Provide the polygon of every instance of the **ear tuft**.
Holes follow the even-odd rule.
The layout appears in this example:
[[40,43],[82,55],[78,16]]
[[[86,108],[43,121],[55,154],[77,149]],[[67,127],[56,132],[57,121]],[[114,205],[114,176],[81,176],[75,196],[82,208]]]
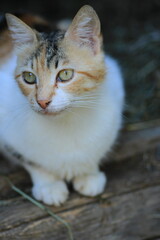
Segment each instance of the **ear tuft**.
[[101,31],[100,26],[100,22],[98,17],[96,13],[92,7],[88,5],[85,5],[80,9],[74,18],[68,30],[67,31],[65,36],[69,38],[80,46],[86,46],[93,50],[94,53],[97,53],[100,48],[101,43],[100,36]]
[[36,35],[31,28],[18,18],[15,16],[11,14],[6,14],[6,18],[9,30],[10,30],[11,36],[16,47],[19,47],[25,44],[33,44],[36,40]]

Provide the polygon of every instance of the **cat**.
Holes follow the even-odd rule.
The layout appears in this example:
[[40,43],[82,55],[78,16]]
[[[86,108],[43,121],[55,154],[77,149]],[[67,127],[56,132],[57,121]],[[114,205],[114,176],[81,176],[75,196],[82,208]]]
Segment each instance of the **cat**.
[[32,194],[37,200],[42,201],[46,204],[51,205],[59,206],[67,200],[69,193],[66,182],[72,182],[75,190],[81,194],[93,197],[103,193],[107,180],[106,175],[98,169],[102,159],[111,149],[116,139],[122,123],[122,114],[124,102],[124,92],[123,81],[119,67],[115,60],[108,56],[105,56],[103,49],[103,43],[98,16],[91,6],[85,5],[78,12],[69,26],[67,30],[57,30],[49,33],[39,32],[35,30],[18,18],[10,14],[6,14],[6,18],[13,43],[12,50],[5,60],[1,59],[0,72],[1,85],[0,94],[0,142],[1,150],[11,161],[15,161],[23,165],[30,175],[33,183]]

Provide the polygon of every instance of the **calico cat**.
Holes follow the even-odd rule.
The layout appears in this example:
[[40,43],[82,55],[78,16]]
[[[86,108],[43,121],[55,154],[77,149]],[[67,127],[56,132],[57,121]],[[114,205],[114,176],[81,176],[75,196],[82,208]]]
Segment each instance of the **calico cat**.
[[87,196],[95,196],[103,192],[106,184],[106,177],[104,173],[99,170],[99,165],[102,159],[111,148],[116,138],[122,122],[122,113],[124,98],[124,92],[121,74],[117,63],[111,58],[104,55],[102,44],[102,37],[100,29],[100,21],[95,11],[89,6],[83,6],[79,11],[66,31],[64,30],[58,30],[47,33],[41,33],[30,27],[21,20],[11,14],[7,14],[6,17],[13,44],[10,53],[6,55],[5,60],[1,57],[0,74],[1,83],[0,94],[0,139],[1,151],[9,158],[13,161],[17,161],[27,169],[31,176],[33,183],[32,193],[35,198],[42,201],[47,204],[53,204],[57,206],[61,204],[67,199],[69,194],[66,183],[68,181],[72,181],[74,189],[80,193]]

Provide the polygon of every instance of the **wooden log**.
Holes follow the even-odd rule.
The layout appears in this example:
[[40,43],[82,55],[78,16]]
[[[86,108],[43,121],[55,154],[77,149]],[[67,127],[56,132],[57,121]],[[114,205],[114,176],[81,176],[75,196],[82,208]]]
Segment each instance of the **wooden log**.
[[[134,240],[143,239],[154,239],[151,237],[156,237],[160,236],[160,220],[157,211],[159,211],[160,186],[147,188],[106,199],[102,201],[96,202],[70,209],[59,213],[59,215],[71,223],[74,235],[74,239],[79,240],[83,239],[84,240],[92,239],[96,240],[117,239],[115,240],[130,239]],[[13,228],[0,232],[0,239],[28,239],[41,240],[45,239],[50,240],[62,240],[67,239],[67,233],[65,228],[50,217],[44,215],[35,220],[31,219],[28,223],[18,224]]]
[[[109,164],[107,168],[109,182],[105,192],[101,197],[93,198],[87,198],[72,192],[71,197],[61,208],[50,207],[54,212],[58,214],[71,224],[75,240],[81,239],[85,240],[92,239],[97,240],[101,239],[116,240],[133,240],[131,239],[138,240],[142,239],[144,240],[158,238],[160,235],[160,207],[159,203],[160,195],[160,175],[156,164],[159,161],[155,159],[155,165],[149,158],[146,166],[146,161],[139,156],[138,158],[129,160],[123,164],[121,162]],[[11,193],[8,191],[7,196],[4,196],[6,201],[1,202],[0,209],[0,239],[33,239],[37,240],[46,239],[63,240],[67,239],[67,232],[64,226],[54,220],[43,211],[36,207],[32,204],[15,193],[15,196],[9,197]],[[26,182],[28,178],[26,173],[24,180],[23,177],[25,172],[20,170],[21,180],[19,177],[19,181]],[[13,173],[11,173],[12,177],[12,181],[18,184],[17,179],[13,178]],[[14,173],[14,177],[16,177],[19,171]],[[22,190],[28,191],[29,184],[26,189]],[[6,187],[10,188],[7,182]]]
[[160,146],[160,126],[156,126],[158,127],[153,127],[136,131],[125,131],[122,133],[121,133],[119,138],[117,141],[117,147],[115,147],[113,153],[110,155],[112,156],[111,160],[120,161],[122,161],[129,157],[131,157],[135,155],[149,150],[150,149],[152,149],[158,146]]

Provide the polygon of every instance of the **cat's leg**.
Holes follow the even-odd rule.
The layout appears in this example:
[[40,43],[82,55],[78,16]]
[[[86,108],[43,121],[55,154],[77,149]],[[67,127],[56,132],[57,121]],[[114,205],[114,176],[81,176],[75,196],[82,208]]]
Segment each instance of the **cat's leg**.
[[68,197],[69,193],[66,183],[64,181],[57,178],[53,175],[47,172],[40,168],[30,167],[32,166],[27,166],[26,168],[29,172],[31,176],[33,184],[32,191],[33,196],[38,200],[41,201],[43,201],[45,204],[58,206],[65,202]]
[[84,195],[93,197],[94,196],[101,194],[104,190],[107,180],[106,175],[102,172],[98,170],[97,171],[89,173],[89,174],[82,175],[75,177],[73,181],[74,189],[80,193]]

